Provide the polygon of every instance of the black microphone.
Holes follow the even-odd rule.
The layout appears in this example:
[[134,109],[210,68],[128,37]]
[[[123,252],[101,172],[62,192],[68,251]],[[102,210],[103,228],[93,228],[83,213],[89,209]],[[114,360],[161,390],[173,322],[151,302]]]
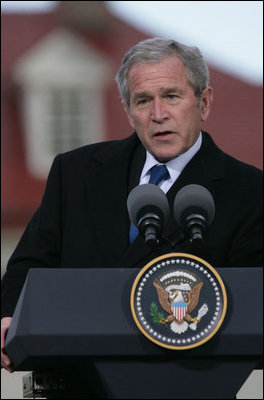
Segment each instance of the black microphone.
[[159,238],[164,226],[168,219],[170,210],[167,198],[164,192],[157,186],[153,184],[143,184],[135,187],[130,193],[127,200],[127,208],[130,219],[138,229],[140,234],[144,236],[145,243],[152,247],[156,246],[159,242]]
[[212,195],[205,187],[195,184],[191,184],[182,188],[176,195],[174,202],[174,215],[178,224],[183,227],[191,244],[199,242],[203,240],[205,232],[214,219],[215,213],[215,204]]

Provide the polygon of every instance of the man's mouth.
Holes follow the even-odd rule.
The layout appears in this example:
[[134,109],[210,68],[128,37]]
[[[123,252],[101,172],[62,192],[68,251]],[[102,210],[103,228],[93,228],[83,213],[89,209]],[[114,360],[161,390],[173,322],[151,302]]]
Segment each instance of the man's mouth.
[[166,138],[170,136],[175,134],[175,132],[171,131],[160,131],[162,132],[158,132],[154,133],[153,137],[156,138]]

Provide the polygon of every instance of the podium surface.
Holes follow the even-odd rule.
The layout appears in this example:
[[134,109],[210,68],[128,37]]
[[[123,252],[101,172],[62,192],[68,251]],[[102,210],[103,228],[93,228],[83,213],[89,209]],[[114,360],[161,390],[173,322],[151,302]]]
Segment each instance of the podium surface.
[[225,284],[227,295],[227,311],[224,322],[217,333],[207,342],[198,347],[188,350],[169,350],[158,346],[147,339],[137,328],[132,317],[130,307],[130,293],[133,282],[140,270],[134,269],[31,269],[18,302],[6,340],[6,350],[17,370],[43,370],[60,369],[71,370],[93,365],[99,378],[107,389],[109,398],[230,398],[235,395],[252,370],[258,365],[262,351],[262,268],[234,268],[216,269]]

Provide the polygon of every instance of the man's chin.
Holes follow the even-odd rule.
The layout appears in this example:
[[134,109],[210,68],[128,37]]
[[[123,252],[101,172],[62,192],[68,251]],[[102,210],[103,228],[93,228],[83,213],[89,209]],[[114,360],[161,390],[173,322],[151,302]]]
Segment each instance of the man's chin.
[[162,158],[154,156],[157,161],[164,164],[165,163],[166,163],[176,157],[170,158]]
[[165,163],[177,157],[178,155],[179,154],[160,153],[152,153],[153,157],[159,162],[161,163]]

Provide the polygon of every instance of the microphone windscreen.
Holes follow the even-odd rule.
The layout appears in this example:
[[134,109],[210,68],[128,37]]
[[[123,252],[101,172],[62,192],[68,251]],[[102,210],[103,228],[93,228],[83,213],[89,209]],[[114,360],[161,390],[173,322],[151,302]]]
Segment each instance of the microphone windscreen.
[[189,184],[191,185],[184,186],[176,195],[174,202],[174,215],[177,222],[181,225],[182,221],[182,217],[186,210],[196,210],[200,211],[204,214],[205,213],[207,220],[207,224],[210,225],[214,218],[215,214],[215,205],[214,200],[211,193],[204,187],[200,185],[196,184]]
[[131,221],[137,226],[138,220],[138,216],[141,210],[147,207],[151,210],[151,207],[157,208],[162,212],[164,220],[164,224],[168,220],[170,211],[168,201],[166,196],[164,192],[157,186],[153,184],[143,184],[135,187],[130,193],[127,200],[127,207],[129,216]]

